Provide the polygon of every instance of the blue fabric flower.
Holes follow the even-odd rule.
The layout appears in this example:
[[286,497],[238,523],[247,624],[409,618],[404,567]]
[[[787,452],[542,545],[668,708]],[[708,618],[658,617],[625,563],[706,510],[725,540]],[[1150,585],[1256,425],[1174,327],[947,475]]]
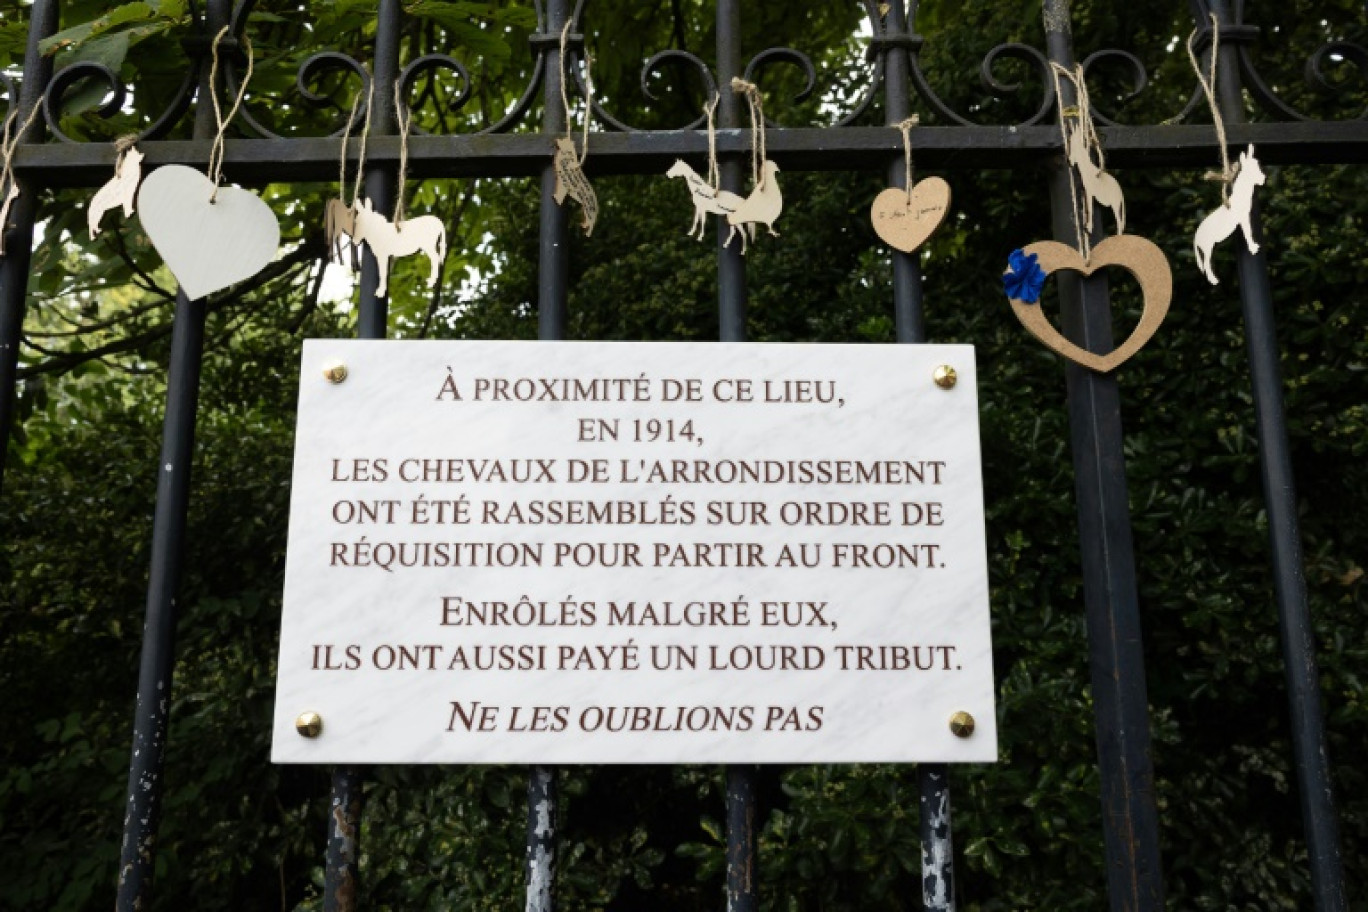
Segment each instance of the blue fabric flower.
[[1009,298],[1032,304],[1037,303],[1047,275],[1038,264],[1037,254],[1026,255],[1021,249],[1016,249],[1009,256],[1008,271],[1003,274],[1003,282],[1005,293]]

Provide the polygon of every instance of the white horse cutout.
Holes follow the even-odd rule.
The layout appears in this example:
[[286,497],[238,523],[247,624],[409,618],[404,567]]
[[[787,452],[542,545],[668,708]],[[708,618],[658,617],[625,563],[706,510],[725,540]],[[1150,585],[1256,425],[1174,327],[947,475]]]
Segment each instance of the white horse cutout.
[[[698,240],[702,240],[706,231],[706,215],[710,213],[728,218],[745,202],[744,198],[734,193],[714,188],[681,159],[677,160],[666,173],[669,178],[683,177],[688,187],[695,210],[693,222],[687,235],[694,238],[696,230]],[[733,228],[728,237],[728,242],[737,229]],[[753,225],[750,229],[753,238]]]
[[405,221],[398,227],[374,209],[369,199],[361,199],[354,209],[353,244],[367,243],[376,259],[379,272],[379,281],[376,295],[383,297],[387,294],[388,276],[392,258],[407,256],[422,251],[430,261],[429,288],[436,284],[440,265],[446,254],[445,226],[437,217],[428,215]]
[[1211,267],[1211,257],[1214,246],[1232,235],[1238,226],[1242,231],[1250,254],[1256,254],[1260,248],[1254,239],[1251,222],[1252,205],[1254,188],[1265,184],[1266,177],[1254,155],[1254,147],[1250,145],[1247,151],[1240,154],[1229,200],[1206,217],[1197,228],[1194,239],[1194,251],[1199,268],[1214,286],[1219,281]]
[[1111,209],[1116,222],[1116,235],[1124,234],[1125,218],[1124,198],[1119,184],[1113,176],[1105,172],[1092,160],[1082,128],[1076,128],[1069,131],[1068,146],[1068,159],[1077,169],[1084,191],[1084,228],[1091,233],[1093,224],[1093,203],[1099,203]]
[[122,206],[125,220],[134,213],[136,194],[141,178],[141,164],[145,155],[134,147],[130,147],[117,158],[114,177],[99,189],[88,204],[87,220],[90,240],[94,240],[100,231],[100,222],[107,211]]

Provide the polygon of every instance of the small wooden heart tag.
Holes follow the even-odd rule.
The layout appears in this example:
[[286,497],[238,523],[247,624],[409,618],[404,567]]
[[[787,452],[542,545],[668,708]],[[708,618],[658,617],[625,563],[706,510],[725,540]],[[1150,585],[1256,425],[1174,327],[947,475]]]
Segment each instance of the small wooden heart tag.
[[143,181],[137,197],[137,208],[144,230],[189,299],[196,300],[255,275],[274,260],[279,246],[279,224],[270,207],[252,192],[232,187],[219,187],[216,202],[209,202],[215,186],[202,172],[184,165],[166,165],[153,170]]
[[1044,315],[1038,303],[1009,297],[1012,309],[1022,324],[1044,344],[1062,356],[1098,372],[1109,372],[1138,352],[1154,335],[1168,312],[1172,295],[1172,277],[1169,265],[1162,251],[1148,239],[1132,235],[1117,235],[1107,238],[1092,248],[1091,259],[1086,263],[1077,249],[1055,241],[1036,242],[1021,249],[1022,254],[1038,256],[1038,266],[1046,276],[1061,269],[1072,270],[1087,276],[1107,266],[1119,266],[1130,272],[1140,285],[1143,299],[1143,310],[1139,321],[1131,335],[1120,346],[1102,356],[1086,350],[1064,337]]
[[883,191],[876,197],[871,210],[871,218],[875,230],[881,239],[896,249],[910,253],[923,244],[942,222],[950,207],[951,191],[949,184],[939,177],[930,177],[916,183],[910,195],[904,189],[890,188]]

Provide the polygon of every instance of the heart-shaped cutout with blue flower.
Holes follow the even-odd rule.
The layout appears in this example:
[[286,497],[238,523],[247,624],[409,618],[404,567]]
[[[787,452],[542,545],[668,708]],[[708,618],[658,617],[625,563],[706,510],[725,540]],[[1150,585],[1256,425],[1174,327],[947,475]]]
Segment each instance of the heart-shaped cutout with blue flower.
[[[1037,242],[1013,252],[1003,277],[1004,287],[1014,312],[1023,325],[1042,342],[1057,353],[1079,364],[1104,373],[1113,370],[1137,352],[1152,338],[1167,314],[1172,296],[1172,275],[1168,262],[1161,250],[1149,240],[1135,235],[1117,235],[1105,239],[1092,248],[1091,258],[1086,261],[1077,249],[1056,241]],[[1139,322],[1129,337],[1111,352],[1103,354],[1088,351],[1064,337],[1044,315],[1038,303],[1040,291],[1048,275],[1061,269],[1074,270],[1087,276],[1107,266],[1120,266],[1132,274],[1139,284],[1143,299],[1143,309]]]

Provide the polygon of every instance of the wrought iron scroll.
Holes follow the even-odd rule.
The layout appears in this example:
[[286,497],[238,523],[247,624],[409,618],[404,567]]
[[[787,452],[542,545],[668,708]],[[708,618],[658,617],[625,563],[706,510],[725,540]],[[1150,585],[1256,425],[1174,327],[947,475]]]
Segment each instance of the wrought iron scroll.
[[[1297,109],[1281,97],[1259,71],[1250,52],[1259,39],[1260,28],[1245,23],[1245,0],[1235,0],[1221,27],[1222,53],[1234,53],[1243,85],[1249,97],[1265,112],[1277,118],[1303,122],[1317,119]],[[1337,62],[1354,66],[1362,81],[1368,80],[1368,49],[1359,44],[1343,40],[1333,40],[1321,46],[1309,56],[1304,68],[1304,77],[1309,84],[1325,93],[1341,94],[1346,91],[1345,81],[1331,81],[1325,71],[1325,66],[1337,56],[1341,59]],[[1211,0],[1191,0],[1196,19],[1201,25],[1196,47],[1199,52],[1210,44],[1211,34],[1208,24],[1215,7]],[[1360,120],[1368,119],[1368,108],[1354,118]]]

